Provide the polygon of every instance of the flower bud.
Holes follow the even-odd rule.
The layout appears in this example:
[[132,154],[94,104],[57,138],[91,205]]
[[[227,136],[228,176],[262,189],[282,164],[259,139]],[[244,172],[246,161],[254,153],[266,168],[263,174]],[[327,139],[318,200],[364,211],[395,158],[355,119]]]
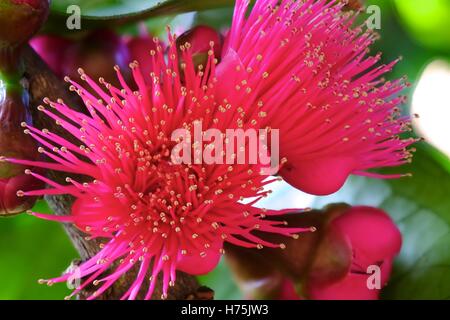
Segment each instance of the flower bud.
[[75,79],[79,77],[78,70],[81,67],[92,79],[104,78],[106,82],[119,86],[114,67],[116,64],[127,78],[128,66],[130,61],[130,57],[128,49],[121,37],[111,30],[99,30],[90,34],[80,41],[75,43],[70,47],[65,56],[65,61],[62,68],[63,74]]
[[[342,279],[335,281],[322,281],[316,278],[310,278],[307,285],[308,296],[313,299],[358,299],[369,300],[378,299],[381,288],[385,285],[389,278],[394,257],[399,253],[402,240],[401,233],[388,215],[381,210],[375,208],[359,206],[348,209],[330,222],[330,226],[337,234],[341,233],[341,238],[346,239],[348,247],[352,250],[352,261],[350,269]],[[378,276],[379,287],[369,285],[372,269],[379,270],[379,274],[373,273],[374,278]],[[319,250],[327,250],[323,248],[318,250],[316,257],[324,253]]]
[[221,57],[222,43],[221,35],[214,29],[210,27],[206,26],[197,26],[192,29],[187,31],[181,35],[177,38],[176,43],[178,48],[188,43],[189,43],[195,66],[204,65],[206,64],[208,57],[208,53],[211,48],[211,44],[214,44],[213,51],[214,49],[214,56],[218,59]]
[[126,44],[130,53],[131,61],[136,61],[139,63],[140,69],[148,85],[151,85],[151,79],[149,75],[153,70],[153,60],[150,54],[151,51],[157,51],[157,45],[154,41],[152,36],[148,34],[144,33],[140,35],[135,37],[129,37],[124,40]]
[[24,171],[26,167],[8,162],[2,160],[5,158],[17,158],[31,160],[36,160],[39,155],[35,141],[28,135],[24,134],[24,129],[21,124],[31,124],[31,118],[28,108],[28,94],[22,87],[19,81],[21,77],[19,75],[8,73],[2,73],[0,69],[0,154],[1,158],[0,165],[0,215],[9,215],[21,212],[32,207],[35,199],[22,196],[18,197],[16,194],[18,190],[24,191],[33,189],[42,184],[30,175],[24,175]]
[[60,77],[64,77],[63,70],[63,66],[65,63],[65,55],[72,42],[65,38],[53,35],[38,35],[33,38],[29,42],[31,46],[47,64],[54,73]]
[[31,175],[24,174],[20,174],[9,178],[0,179],[0,216],[6,216],[20,213],[32,208],[36,200],[36,197],[24,196],[23,193],[27,191],[42,188],[43,183]]
[[0,14],[0,48],[16,46],[23,44],[35,34],[46,20],[49,12],[49,0],[2,0]]
[[[323,210],[317,210],[293,216],[287,215],[280,217],[292,227],[314,225],[318,228],[316,232],[301,235],[298,240],[294,239],[287,241],[285,250],[275,250],[268,247],[258,251],[239,248],[232,245],[226,245],[227,261],[235,273],[241,288],[249,298],[278,299],[378,299],[381,290],[389,278],[393,260],[400,250],[401,244],[401,235],[398,229],[388,215],[379,209],[368,207],[353,207],[343,204],[329,205]],[[379,287],[373,286],[370,279],[379,276],[378,282]],[[274,241],[274,236],[264,237],[265,240]],[[378,268],[380,272],[372,275],[371,271]]]

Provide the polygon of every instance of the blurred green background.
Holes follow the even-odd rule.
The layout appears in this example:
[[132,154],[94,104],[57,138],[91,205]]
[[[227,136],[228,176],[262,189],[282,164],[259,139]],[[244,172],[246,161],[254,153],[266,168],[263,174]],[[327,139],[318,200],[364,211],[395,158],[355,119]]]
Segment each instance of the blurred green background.
[[[405,237],[405,248],[397,264],[398,282],[386,291],[386,296],[390,298],[441,298],[450,297],[450,257],[448,257],[450,212],[448,196],[450,184],[450,165],[446,156],[428,148],[421,148],[416,161],[421,162],[411,170],[417,170],[419,178],[397,183],[386,182],[385,186],[389,188],[389,196],[378,203],[367,193],[376,190],[383,192],[378,182],[367,187],[364,179],[352,179],[343,191],[331,197],[319,200],[316,205],[320,206],[329,201],[344,201],[361,203],[378,204],[394,213],[394,218],[400,222],[402,231],[408,233]],[[38,279],[59,275],[77,255],[60,224],[45,221],[26,215],[0,219],[0,299],[62,299],[69,291],[63,283],[49,287],[37,284]],[[381,38],[373,48],[373,52],[382,51],[385,62],[391,60],[403,55],[403,60],[394,70],[392,77],[407,75],[411,83],[416,84],[423,70],[428,63],[436,59],[450,60],[450,0],[371,0],[366,5],[378,5],[381,9]],[[217,298],[241,298],[242,296],[234,283],[229,280],[231,276],[225,265],[221,264],[212,274],[201,277],[201,281],[215,289]],[[204,11],[194,16],[193,23],[207,23],[223,29],[229,22],[232,14],[231,8]],[[430,259],[434,262],[432,270],[426,271],[434,277],[414,273],[412,277],[405,276],[407,269],[420,262],[425,270]],[[432,218],[419,216],[410,219],[419,219],[412,224],[404,220],[407,215],[405,209],[412,211],[411,206],[431,213]],[[439,292],[426,289],[414,296],[405,291],[419,290],[427,283],[442,284]],[[168,21],[174,17],[151,19],[148,24],[156,32]],[[442,232],[442,237],[433,240],[427,239],[427,233]],[[415,89],[414,85],[405,92],[410,101]],[[183,24],[186,14],[181,18],[173,20],[175,24]],[[38,211],[47,210],[44,202],[38,204]],[[431,242],[425,249],[420,247],[420,241]],[[429,251],[432,256],[423,261],[419,260]],[[366,188],[367,192],[356,193],[355,188]],[[427,185],[427,190],[415,188],[416,184],[422,186]],[[392,198],[392,192],[396,192],[403,197]],[[108,3],[124,5],[122,1],[113,1]],[[442,133],[450,137],[448,129]],[[447,105],[450,109],[450,101],[446,101]],[[437,270],[434,265],[442,265]],[[446,84],[450,91],[450,83]]]

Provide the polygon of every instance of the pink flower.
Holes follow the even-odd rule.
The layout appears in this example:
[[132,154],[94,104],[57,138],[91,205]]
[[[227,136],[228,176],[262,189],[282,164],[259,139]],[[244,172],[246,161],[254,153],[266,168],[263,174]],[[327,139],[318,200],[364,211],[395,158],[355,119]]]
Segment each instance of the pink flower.
[[[274,180],[260,174],[261,165],[173,164],[170,155],[175,145],[170,136],[179,127],[191,131],[199,121],[205,129],[280,129],[280,147],[286,163],[280,173],[286,180],[302,190],[316,194],[328,194],[340,188],[350,173],[378,177],[366,170],[409,162],[410,154],[406,149],[414,139],[401,140],[397,135],[408,130],[408,119],[399,117],[398,106],[403,99],[395,96],[404,86],[404,79],[386,83],[381,77],[396,63],[376,67],[379,57],[366,57],[366,51],[375,36],[352,26],[354,18],[341,12],[343,5],[323,0],[289,1],[258,0],[247,18],[248,0],[237,0],[232,27],[226,39],[219,64],[211,43],[205,61],[198,69],[193,59],[195,53],[204,49],[203,44],[185,44],[177,48],[172,35],[166,60],[162,45],[156,42],[156,50],[150,52],[154,72],[144,75],[137,62],[130,63],[135,83],[131,90],[117,66],[117,86],[101,78],[99,86],[80,68],[81,79],[87,83],[88,90],[68,78],[72,89],[82,97],[90,116],[74,112],[60,100],[56,102],[45,101],[51,108],[39,108],[81,142],[78,146],[53,133],[28,126],[29,133],[42,145],[41,151],[54,162],[42,162],[8,159],[14,163],[39,167],[90,177],[89,181],[79,181],[69,176],[65,186],[32,172],[33,176],[47,183],[51,188],[25,192],[24,195],[69,194],[76,198],[70,217],[59,217],[33,213],[39,217],[64,222],[72,222],[92,238],[106,239],[97,255],[82,264],[79,270],[47,281],[49,284],[75,277],[83,278],[83,283],[73,294],[92,284],[98,288],[90,298],[100,295],[133,266],[138,265],[137,278],[122,298],[135,299],[151,273],[149,288],[142,296],[151,298],[158,273],[163,277],[163,299],[175,281],[176,269],[193,274],[209,272],[217,263],[224,241],[247,248],[285,248],[283,242],[265,240],[253,231],[291,236],[312,229],[305,227],[288,227],[274,216],[298,211],[289,210],[275,211],[255,208],[253,204],[268,193],[262,188]],[[347,238],[357,256],[354,267],[364,262],[379,263],[351,242],[352,238]],[[390,265],[385,251],[380,256]]]
[[369,172],[368,169],[402,165],[410,160],[411,154],[406,148],[416,140],[399,138],[400,134],[409,130],[409,118],[400,116],[399,106],[405,98],[396,96],[405,86],[405,79],[387,81],[382,77],[391,70],[397,61],[384,65],[377,65],[381,55],[370,56],[366,53],[376,37],[375,33],[362,27],[353,27],[355,16],[343,13],[342,9],[345,4],[321,0],[289,1],[258,0],[247,16],[250,0],[237,0],[232,27],[225,42],[223,61],[219,67],[218,81],[227,83],[222,86],[223,94],[218,95],[219,99],[248,111],[248,117],[258,114],[256,125],[263,127],[280,128],[280,144],[281,154],[288,161],[279,174],[288,182],[299,189],[312,194],[325,195],[338,191],[350,174],[374,177],[395,178],[403,175],[384,176]]
[[[254,235],[253,230],[279,234],[289,237],[310,228],[290,228],[282,221],[271,218],[294,210],[273,211],[256,208],[252,205],[270,192],[262,188],[274,180],[260,174],[258,165],[182,164],[177,166],[171,162],[171,150],[174,146],[171,136],[175,129],[182,128],[192,130],[194,122],[201,120],[205,128],[228,128],[228,121],[237,121],[242,117],[234,111],[217,106],[213,98],[217,89],[216,85],[214,56],[211,48],[208,61],[203,71],[196,73],[192,60],[192,52],[184,46],[181,54],[184,62],[181,70],[175,40],[170,36],[169,58],[166,62],[160,43],[151,54],[154,66],[149,89],[137,61],[130,64],[138,91],[131,90],[116,65],[116,69],[121,88],[117,88],[101,79],[99,86],[80,68],[81,79],[87,83],[89,90],[67,78],[72,90],[78,93],[86,105],[89,115],[72,111],[61,99],[56,102],[44,101],[50,108],[39,106],[40,110],[53,119],[81,143],[76,145],[49,131],[27,126],[27,132],[43,146],[39,150],[54,162],[41,162],[12,159],[6,159],[18,164],[35,166],[65,172],[71,176],[81,175],[91,178],[85,182],[67,176],[67,185],[62,185],[34,172],[30,174],[47,183],[50,188],[24,192],[24,195],[69,194],[76,198],[71,216],[63,217],[32,213],[36,216],[51,220],[73,223],[91,238],[105,239],[98,254],[81,264],[79,270],[44,282],[51,283],[76,278],[83,279],[82,285],[74,291],[72,296],[90,284],[98,287],[90,300],[100,295],[125,273],[137,264],[138,272],[135,281],[122,298],[135,299],[143,284],[149,282],[149,286],[142,296],[148,299],[152,296],[158,274],[163,274],[163,298],[167,297],[168,287],[174,284],[177,270],[197,274],[209,272],[218,263],[224,241],[248,248],[260,248],[264,247],[285,248],[283,243],[265,241]],[[243,204],[240,200],[251,199],[251,203]]]
[[[381,288],[388,282],[392,268],[393,259],[400,251],[402,240],[401,234],[397,227],[388,215],[381,210],[369,207],[352,207],[341,215],[330,222],[330,227],[336,232],[340,234],[342,238],[346,240],[348,246],[352,252],[352,261],[347,274],[342,278],[336,281],[328,282],[321,282],[315,279],[309,282],[306,290],[310,299],[348,299],[369,300],[378,299]],[[376,280],[373,288],[368,285],[372,271],[370,267],[379,268],[380,273],[380,277],[379,281],[380,287],[376,289]]]

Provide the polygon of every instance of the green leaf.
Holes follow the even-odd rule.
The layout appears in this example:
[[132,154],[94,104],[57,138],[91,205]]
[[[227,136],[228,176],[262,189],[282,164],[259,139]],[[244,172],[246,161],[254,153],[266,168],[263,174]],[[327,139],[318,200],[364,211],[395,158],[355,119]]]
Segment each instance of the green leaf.
[[243,298],[242,294],[235,282],[228,266],[226,265],[224,260],[222,259],[218,266],[211,272],[206,275],[198,277],[201,284],[207,286],[215,291],[215,299],[226,300],[238,300]]
[[417,0],[413,2],[409,0],[395,0],[394,3],[396,7],[398,14],[406,29],[413,37],[421,43],[430,48],[440,50],[447,53],[450,49],[450,2],[447,0]]
[[[57,277],[66,269],[72,260],[79,257],[60,224],[42,220],[25,214],[13,217],[0,219],[0,300],[11,299],[53,299],[62,300],[70,291],[64,283],[54,285],[50,287],[36,283],[38,279]],[[44,201],[39,201],[33,210],[40,212],[51,213]]]
[[233,14],[233,8],[222,8],[210,10],[202,11],[197,13],[195,19],[195,25],[206,25],[211,26],[219,30],[224,30],[229,27],[232,20]]
[[383,292],[383,298],[390,299],[450,299],[450,203],[449,199],[450,187],[449,159],[427,145],[420,145],[412,164],[404,168],[412,173],[414,177],[391,180],[378,180],[359,177],[352,177],[344,187],[334,195],[316,199],[315,206],[320,207],[331,202],[339,202],[343,201],[353,205],[369,205],[382,208],[391,215],[398,225],[403,235],[403,244],[401,252],[394,265],[394,272],[388,285]]
[[81,27],[82,31],[93,28],[114,27],[121,25],[159,16],[164,16],[193,11],[199,11],[227,6],[233,4],[234,0],[216,0],[212,1],[208,0],[149,0],[145,1],[139,0],[61,0],[52,2],[51,13],[45,30],[55,31],[56,30],[67,32],[66,25],[66,20],[69,15],[67,12],[67,8],[72,5],[78,6],[81,11]]

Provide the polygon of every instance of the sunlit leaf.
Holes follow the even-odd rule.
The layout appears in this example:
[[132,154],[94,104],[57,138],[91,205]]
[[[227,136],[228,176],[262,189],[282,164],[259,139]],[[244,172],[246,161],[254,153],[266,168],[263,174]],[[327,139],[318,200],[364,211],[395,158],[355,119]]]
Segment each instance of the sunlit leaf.
[[446,0],[417,0],[413,1],[409,0],[395,0],[394,2],[402,21],[407,29],[415,39],[422,44],[431,48],[446,51],[450,51],[450,1]]

